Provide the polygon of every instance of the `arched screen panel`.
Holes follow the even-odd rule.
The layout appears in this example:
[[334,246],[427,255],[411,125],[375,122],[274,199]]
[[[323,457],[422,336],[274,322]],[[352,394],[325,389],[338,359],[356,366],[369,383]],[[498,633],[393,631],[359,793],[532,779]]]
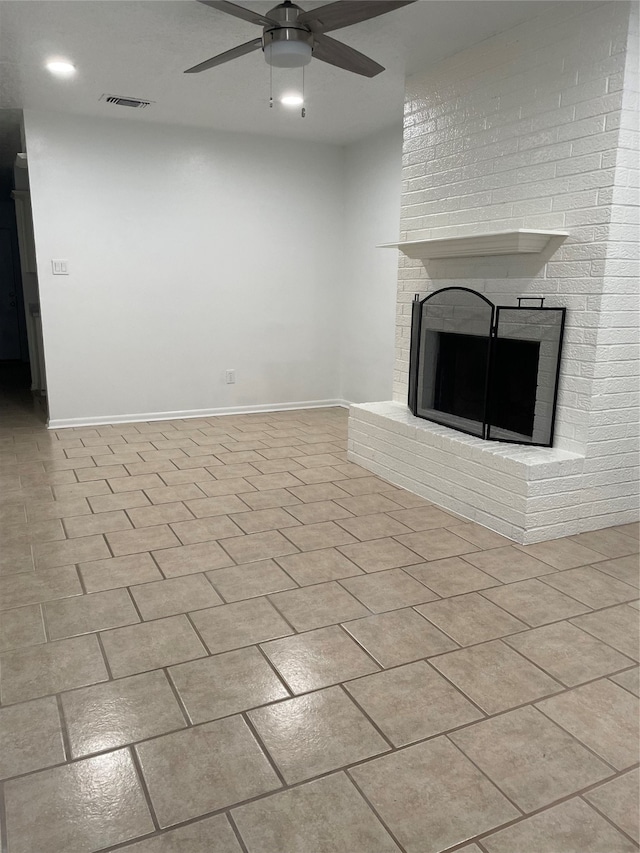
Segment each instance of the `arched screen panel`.
[[430,295],[420,302],[413,302],[412,355],[410,370],[415,384],[413,414],[455,428],[473,435],[484,437],[491,333],[494,320],[494,306],[487,299],[471,290],[460,288],[447,288]]

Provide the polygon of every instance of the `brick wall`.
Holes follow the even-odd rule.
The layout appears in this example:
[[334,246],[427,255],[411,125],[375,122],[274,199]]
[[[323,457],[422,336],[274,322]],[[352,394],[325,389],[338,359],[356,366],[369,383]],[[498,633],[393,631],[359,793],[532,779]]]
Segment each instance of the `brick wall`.
[[[614,168],[614,183],[605,196],[611,201],[606,256],[592,262],[593,273],[603,275],[602,291],[587,298],[587,312],[597,329],[593,361],[588,365],[591,384],[591,398],[582,494],[584,516],[591,519],[589,526],[596,527],[613,519],[624,518],[637,507],[638,475],[638,435],[640,424],[638,401],[640,391],[638,349],[640,266],[638,262],[638,239],[640,235],[640,179],[639,87],[638,82],[639,57],[638,4],[634,3],[631,8],[627,41],[627,59],[624,73],[610,79],[609,88],[621,97],[621,110],[607,116],[607,132],[617,134],[617,149],[602,153],[603,169]],[[619,43],[624,46],[622,35]]]
[[[556,448],[585,458],[580,483],[572,472],[572,494],[562,499],[572,530],[556,528],[552,535],[625,522],[637,517],[638,337],[638,108],[637,3],[560,2],[537,17],[477,45],[406,81],[401,241],[522,228],[564,230],[570,235],[563,244],[553,243],[540,255],[421,261],[400,256],[393,400],[406,403],[412,298],[443,287],[464,286],[479,291],[498,304],[515,305],[517,296],[545,296],[547,305],[568,307],[556,430]],[[553,477],[544,489],[552,496]]]

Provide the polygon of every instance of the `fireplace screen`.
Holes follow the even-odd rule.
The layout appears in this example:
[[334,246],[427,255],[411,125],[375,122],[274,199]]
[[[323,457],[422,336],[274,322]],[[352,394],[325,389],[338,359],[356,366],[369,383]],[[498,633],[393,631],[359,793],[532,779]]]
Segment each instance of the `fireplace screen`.
[[413,303],[409,388],[409,405],[414,415],[487,439],[544,446],[552,445],[565,308],[497,307],[482,295],[463,288],[445,288]]

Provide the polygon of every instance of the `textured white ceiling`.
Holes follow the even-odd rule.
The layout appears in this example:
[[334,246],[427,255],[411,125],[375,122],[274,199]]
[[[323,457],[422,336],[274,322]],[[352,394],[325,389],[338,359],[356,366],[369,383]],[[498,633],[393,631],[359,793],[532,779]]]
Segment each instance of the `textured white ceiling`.
[[[498,0],[423,0],[380,17],[331,34],[383,64],[387,70],[374,79],[365,79],[313,59],[305,74],[307,117],[302,119],[298,110],[268,106],[270,74],[260,51],[198,75],[183,75],[185,68],[262,34],[260,28],[190,0],[1,0],[0,5],[0,108],[31,108],[144,121],[184,124],[346,144],[401,119],[405,71],[411,74],[542,11],[550,2]],[[77,66],[77,75],[69,81],[52,78],[43,67],[45,60],[65,56]],[[103,93],[141,97],[155,102],[144,111],[136,111],[98,101]],[[273,69],[274,94],[285,88],[296,88],[302,79],[300,70]],[[273,6],[273,2],[246,0],[245,5],[263,14]],[[300,0],[305,10],[324,4]]]

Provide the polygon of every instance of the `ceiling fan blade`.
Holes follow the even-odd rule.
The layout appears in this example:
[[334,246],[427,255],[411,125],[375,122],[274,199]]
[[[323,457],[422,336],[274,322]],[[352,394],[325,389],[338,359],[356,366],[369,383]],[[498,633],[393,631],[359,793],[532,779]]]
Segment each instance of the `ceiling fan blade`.
[[263,38],[259,37],[251,41],[229,50],[212,58],[187,69],[184,73],[198,73],[209,69],[254,51],[261,47]]
[[325,35],[319,34],[314,36],[313,57],[320,60],[348,71],[370,78],[375,76],[385,70],[383,66],[361,53],[352,48]]
[[297,22],[310,29],[314,34],[327,32],[349,26],[381,15],[410,4],[417,0],[339,0],[323,7],[313,9],[298,15]]
[[270,26],[274,24],[273,20],[226,0],[197,0],[202,4],[242,19],[260,26]]

